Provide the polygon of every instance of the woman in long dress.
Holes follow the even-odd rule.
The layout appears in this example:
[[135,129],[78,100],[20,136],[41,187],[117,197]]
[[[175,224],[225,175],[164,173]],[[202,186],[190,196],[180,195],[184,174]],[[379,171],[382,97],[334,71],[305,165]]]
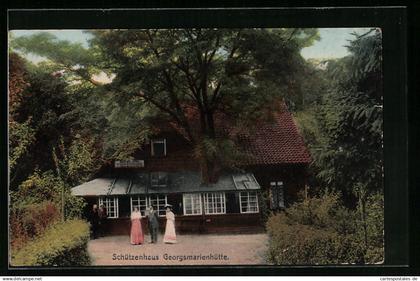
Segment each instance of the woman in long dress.
[[141,214],[137,206],[131,214],[131,232],[130,236],[131,244],[134,245],[138,245],[143,244],[144,240],[144,235],[142,230],[141,221]]
[[167,218],[165,232],[163,240],[164,244],[165,243],[173,244],[178,242],[176,240],[175,225],[175,216],[173,212],[171,211],[171,207],[170,205],[166,205],[166,220]]

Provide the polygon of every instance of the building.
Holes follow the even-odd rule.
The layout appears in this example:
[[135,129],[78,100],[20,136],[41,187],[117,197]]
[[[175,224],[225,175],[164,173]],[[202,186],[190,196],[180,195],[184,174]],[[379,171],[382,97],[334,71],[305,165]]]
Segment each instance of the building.
[[299,191],[304,189],[305,185],[307,167],[311,160],[309,153],[291,115],[283,104],[283,110],[275,115],[274,121],[259,125],[255,132],[244,137],[242,145],[252,157],[243,164],[241,171],[222,171],[214,183],[203,184],[198,163],[193,159],[191,146],[176,132],[167,130],[157,135],[142,147],[134,156],[134,160],[115,161],[112,167],[100,177],[72,188],[72,194],[86,198],[89,210],[93,204],[102,204],[107,208],[108,217],[106,229],[112,234],[129,234],[129,216],[132,209],[137,206],[144,215],[148,206],[152,205],[160,213],[162,230],[165,223],[165,204],[171,204],[176,217],[176,228],[178,233],[196,232],[200,233],[225,232],[255,232],[263,230],[261,212],[264,207],[275,210],[285,208],[296,199]]

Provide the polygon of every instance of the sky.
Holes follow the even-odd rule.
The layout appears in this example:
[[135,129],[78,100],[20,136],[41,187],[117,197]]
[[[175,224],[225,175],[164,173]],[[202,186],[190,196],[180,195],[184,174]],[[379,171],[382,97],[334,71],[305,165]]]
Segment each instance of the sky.
[[[345,46],[348,44],[348,40],[351,40],[355,37],[350,34],[354,32],[360,34],[367,32],[371,28],[319,28],[319,31],[321,39],[315,42],[312,46],[302,49],[301,54],[305,59],[321,59],[340,58],[349,55]],[[73,42],[78,42],[87,48],[88,44],[88,40],[92,36],[80,30],[47,30],[61,40],[67,40]],[[11,32],[14,37],[30,35],[41,31],[39,30],[15,30]],[[40,58],[35,56],[28,57],[35,62],[40,60]]]

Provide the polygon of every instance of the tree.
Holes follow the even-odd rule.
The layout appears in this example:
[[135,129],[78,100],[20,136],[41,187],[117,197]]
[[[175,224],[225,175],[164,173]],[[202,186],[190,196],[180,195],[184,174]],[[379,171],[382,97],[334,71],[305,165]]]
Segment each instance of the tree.
[[9,165],[11,170],[14,169],[17,162],[27,151],[29,146],[34,140],[34,131],[31,127],[31,118],[28,118],[19,122],[15,121],[18,116],[18,109],[24,98],[24,90],[29,86],[27,74],[24,64],[24,60],[18,55],[12,52],[9,56],[9,132],[10,148]]
[[349,50],[352,55],[328,66],[328,74],[332,82],[331,89],[325,98],[319,118],[325,134],[328,137],[324,152],[318,155],[319,166],[324,168],[320,175],[328,183],[342,190],[352,192],[355,183],[362,183],[373,191],[382,188],[382,99],[381,54],[381,33],[372,33],[359,37],[350,43]]
[[360,214],[365,236],[364,240],[366,248],[368,244],[368,230],[366,206],[369,196],[381,191],[383,187],[382,112],[381,35],[379,30],[373,29],[369,32],[354,39],[348,47],[351,55],[340,60],[329,62],[327,74],[332,82],[330,91],[324,98],[323,105],[318,118],[325,136],[324,143],[313,153],[319,177],[327,186],[337,191],[341,191],[347,199],[353,197]]
[[[100,50],[104,58],[103,68],[115,74],[115,78],[108,88],[113,94],[131,102],[139,102],[139,106],[155,109],[145,112],[144,118],[164,118],[173,124],[195,148],[196,154],[201,161],[204,181],[213,181],[217,166],[214,155],[220,155],[220,149],[226,146],[226,140],[233,137],[227,135],[218,119],[229,120],[230,126],[237,129],[244,128],[248,130],[260,120],[269,118],[270,114],[279,109],[278,100],[286,95],[289,86],[288,82],[303,64],[299,50],[318,35],[315,30],[297,30],[239,29],[235,30],[213,29],[183,29],[181,30],[109,30],[91,32],[95,35],[91,46]],[[226,157],[231,157],[233,153],[228,153]]]
[[[299,49],[310,45],[319,38],[317,29],[187,29],[153,30],[109,30],[91,31],[93,38],[89,49],[84,49],[79,45],[57,40],[50,35],[40,34],[27,38],[15,39],[14,47],[25,52],[32,52],[50,59],[57,70],[64,69],[68,79],[77,79],[87,83],[103,94],[102,99],[109,114],[107,118],[109,127],[105,130],[105,147],[113,147],[117,144],[125,149],[107,149],[112,156],[122,157],[130,154],[151,132],[157,119],[169,123],[183,135],[195,149],[195,154],[201,163],[204,181],[214,180],[218,166],[217,162],[232,164],[236,161],[223,161],[214,155],[224,155],[225,160],[240,154],[232,141],[235,136],[229,135],[220,120],[228,120],[233,131],[240,132],[242,127],[248,130],[260,120],[269,118],[271,113],[279,109],[278,102],[280,98],[285,97],[292,86],[289,82],[304,65]],[[109,85],[99,85],[91,80],[93,73],[100,71],[116,76]],[[132,130],[121,130],[122,124],[126,125]]]

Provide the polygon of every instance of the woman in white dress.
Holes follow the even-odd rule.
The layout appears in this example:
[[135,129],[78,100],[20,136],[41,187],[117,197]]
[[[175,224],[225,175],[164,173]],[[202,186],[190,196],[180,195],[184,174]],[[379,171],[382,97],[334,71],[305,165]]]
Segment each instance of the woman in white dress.
[[166,212],[166,220],[167,218],[165,232],[163,240],[164,243],[172,244],[177,243],[176,239],[175,224],[175,216],[173,212],[171,210],[171,205],[167,205],[165,206]]

